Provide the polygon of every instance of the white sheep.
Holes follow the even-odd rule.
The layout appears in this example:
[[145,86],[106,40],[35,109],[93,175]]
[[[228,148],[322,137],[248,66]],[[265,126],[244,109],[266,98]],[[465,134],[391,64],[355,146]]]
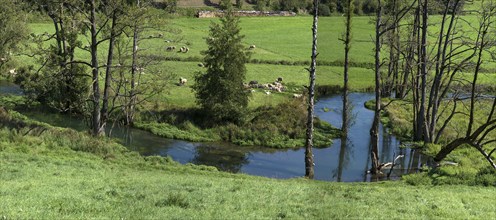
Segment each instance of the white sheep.
[[187,83],[187,79],[182,77],[180,77],[179,80],[179,84],[181,85],[185,85]]

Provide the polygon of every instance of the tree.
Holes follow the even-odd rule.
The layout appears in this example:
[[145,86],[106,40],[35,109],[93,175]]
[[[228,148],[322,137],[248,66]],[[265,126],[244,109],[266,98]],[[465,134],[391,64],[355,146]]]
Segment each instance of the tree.
[[22,41],[28,36],[27,31],[26,21],[25,13],[21,13],[20,7],[19,6],[21,2],[20,0],[8,0],[10,1],[5,1],[0,4],[0,65],[1,69],[8,60],[9,60],[12,53],[17,47],[18,44]]
[[305,163],[305,177],[312,179],[314,178],[314,156],[312,151],[313,143],[314,117],[315,86],[316,68],[317,48],[318,14],[318,8],[319,2],[318,0],[314,0],[313,11],[313,21],[312,34],[313,38],[312,45],[311,64],[309,70],[308,68],[310,81],[308,89],[308,111],[306,137]]
[[236,8],[241,9],[243,5],[244,0],[236,0]]
[[391,17],[392,21],[383,20],[383,5],[381,0],[377,0],[377,6],[375,26],[375,50],[374,56],[375,60],[374,64],[375,82],[375,99],[374,114],[372,126],[370,130],[371,142],[371,159],[372,163],[371,174],[377,174],[380,172],[379,155],[378,149],[379,141],[379,133],[380,113],[382,110],[381,104],[382,90],[381,68],[384,63],[382,62],[381,57],[381,50],[383,42],[382,36],[392,30],[396,29],[399,24],[401,19],[407,14],[414,5],[415,1],[412,2],[412,4],[405,7],[400,10],[396,16]]
[[[490,146],[496,142],[495,134],[496,128],[496,97],[492,96],[489,100],[482,100],[477,89],[477,83],[480,76],[483,63],[485,59],[490,60],[484,57],[492,54],[494,59],[494,48],[496,44],[496,39],[491,35],[496,31],[495,26],[494,16],[496,16],[496,4],[492,1],[487,2],[482,1],[479,13],[479,25],[477,28],[477,36],[473,43],[474,46],[467,47],[473,52],[467,58],[475,57],[476,60],[472,80],[469,85],[470,87],[468,110],[468,120],[465,134],[460,136],[446,144],[437,154],[434,158],[434,162],[439,162],[454,150],[463,145],[471,146],[477,149],[495,170],[496,164],[493,159],[492,154],[496,151],[496,147]],[[453,100],[453,109],[447,119],[451,119],[457,112],[457,101],[465,105],[463,97],[459,97],[455,94]],[[475,113],[477,111],[484,112],[485,117],[476,118]],[[440,129],[443,130],[447,123]],[[456,7],[452,11],[456,11]],[[437,141],[437,136],[434,141]]]
[[219,3],[219,8],[223,10],[227,10],[232,8],[232,5],[231,0],[221,0]]
[[351,43],[352,37],[351,33],[352,27],[352,19],[354,7],[354,0],[346,0],[346,17],[345,24],[346,28],[344,36],[342,40],[344,44],[345,58],[344,62],[343,83],[343,90],[342,97],[343,95],[342,123],[342,127],[341,129],[345,136],[347,135],[350,115],[349,114],[351,109],[348,101],[348,92],[349,88],[348,84],[349,64],[349,54],[351,47]]
[[44,105],[63,113],[72,113],[78,114],[83,112],[85,102],[88,93],[87,80],[84,74],[85,70],[84,66],[73,62],[75,59],[75,50],[81,47],[82,42],[77,38],[84,26],[79,20],[77,14],[71,12],[67,5],[76,3],[74,0],[62,2],[54,0],[41,0],[30,7],[37,6],[39,11],[46,14],[50,18],[54,32],[37,35],[31,34],[32,45],[37,45],[31,51],[30,55],[36,58],[40,67],[36,70],[27,67],[26,71],[21,71],[16,78],[16,83],[20,84],[29,99],[38,101]]
[[204,56],[204,62],[207,69],[205,73],[199,71],[195,77],[196,84],[193,87],[196,96],[196,100],[205,114],[211,118],[213,123],[225,123],[227,122],[238,123],[242,122],[243,113],[247,106],[249,93],[246,92],[243,85],[245,79],[246,71],[245,63],[249,60],[249,55],[242,43],[244,36],[240,34],[239,22],[239,18],[235,17],[231,9],[225,15],[221,20],[221,24],[212,24],[210,28],[210,32],[209,36],[206,40],[208,47],[207,51],[201,51]]

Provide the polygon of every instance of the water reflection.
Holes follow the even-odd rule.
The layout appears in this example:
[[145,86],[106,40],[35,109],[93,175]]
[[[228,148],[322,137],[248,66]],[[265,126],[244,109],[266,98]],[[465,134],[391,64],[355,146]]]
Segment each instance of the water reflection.
[[21,95],[23,94],[22,90],[19,86],[12,83],[8,81],[2,80],[0,80],[0,95]]
[[243,150],[238,150],[235,148],[225,149],[227,148],[220,148],[210,145],[204,144],[196,147],[195,155],[191,162],[195,164],[200,164],[217,167],[219,170],[231,172],[236,173],[240,171],[243,166],[249,163],[247,152],[243,152]]
[[[270,149],[259,147],[242,147],[224,143],[196,143],[162,138],[141,130],[115,126],[112,131],[111,135],[129,148],[144,155],[153,155],[170,156],[175,160],[181,163],[193,163],[214,166],[221,170],[232,172],[238,172],[275,178],[291,178],[304,176],[304,149]],[[353,108],[354,122],[349,126],[347,138],[334,140],[333,144],[327,148],[319,149],[314,149],[315,158],[315,179],[321,180],[351,182],[376,180],[366,173],[370,165],[369,148],[370,140],[369,131],[372,121],[373,112],[365,109],[364,102],[373,98],[373,94],[363,93],[351,93],[348,97]],[[405,155],[394,169],[393,176],[397,176],[405,173],[414,172],[423,162],[424,158],[415,151],[408,149],[401,149],[399,141],[387,132],[381,124],[380,129],[380,156],[381,162],[388,162],[393,160],[395,155],[401,154]],[[331,97],[321,98],[316,105],[316,115],[322,119],[329,122],[336,127],[342,127],[342,96],[337,95]],[[42,114],[35,112],[25,113],[30,117],[58,126],[69,127],[82,131],[87,130],[87,127],[83,120],[55,114]],[[17,91],[15,87],[6,88],[0,84],[0,92],[8,91],[9,93]]]

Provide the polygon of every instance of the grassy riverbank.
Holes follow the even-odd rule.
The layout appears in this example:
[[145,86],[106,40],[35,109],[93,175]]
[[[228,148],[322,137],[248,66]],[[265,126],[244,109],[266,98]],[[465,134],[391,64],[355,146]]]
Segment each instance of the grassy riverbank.
[[446,186],[410,186],[403,182],[357,183],[333,183],[301,179],[281,180],[219,172],[212,167],[188,165],[180,165],[167,158],[153,157],[142,157],[107,139],[96,139],[71,130],[52,127],[38,122],[21,120],[21,115],[2,112],[0,134],[0,201],[0,216],[5,219],[33,218],[82,219],[94,218],[159,219],[191,218],[196,219],[230,219],[335,218],[454,218],[459,219],[470,218],[491,219],[496,217],[494,198],[494,187]]

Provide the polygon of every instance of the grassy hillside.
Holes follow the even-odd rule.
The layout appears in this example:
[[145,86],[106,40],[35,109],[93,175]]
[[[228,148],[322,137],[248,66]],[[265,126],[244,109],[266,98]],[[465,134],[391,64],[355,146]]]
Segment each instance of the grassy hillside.
[[0,131],[0,201],[0,215],[4,219],[81,219],[96,218],[145,219],[259,219],[308,218],[312,219],[357,218],[463,218],[496,219],[496,205],[494,201],[494,187],[446,186],[410,186],[403,182],[357,183],[351,184],[314,181],[302,179],[280,180],[219,172],[209,166],[179,165],[167,158],[153,157],[142,157],[109,140],[92,138],[84,134],[65,129],[56,128],[30,121],[23,125],[18,121],[19,115],[9,116],[2,112],[2,127]]

